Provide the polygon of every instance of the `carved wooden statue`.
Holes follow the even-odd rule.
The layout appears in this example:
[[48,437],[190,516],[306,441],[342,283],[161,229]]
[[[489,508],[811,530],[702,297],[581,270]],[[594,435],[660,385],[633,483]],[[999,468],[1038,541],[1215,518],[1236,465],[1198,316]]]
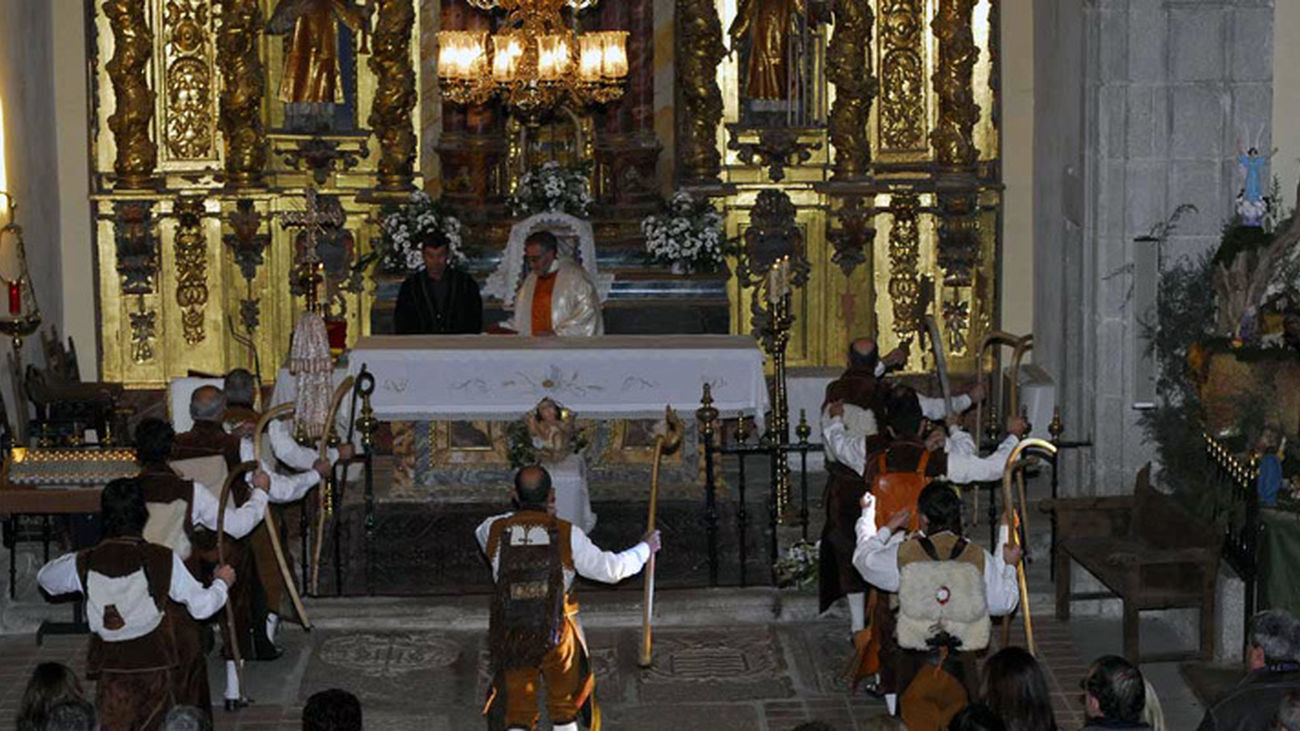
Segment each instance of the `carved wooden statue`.
[[365,10],[349,0],[280,0],[268,24],[268,33],[278,35],[290,33],[289,46],[285,58],[278,98],[288,105],[313,105],[309,107],[288,107],[290,113],[320,114],[325,110],[314,105],[340,105],[344,100],[342,81],[339,65],[339,39],[338,22],[342,22],[354,32],[361,32],[368,26]]

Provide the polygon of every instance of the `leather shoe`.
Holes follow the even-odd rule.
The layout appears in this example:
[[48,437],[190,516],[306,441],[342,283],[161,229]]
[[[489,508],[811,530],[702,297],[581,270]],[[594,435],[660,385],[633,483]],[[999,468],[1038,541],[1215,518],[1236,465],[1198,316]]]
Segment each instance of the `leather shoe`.
[[234,712],[246,707],[252,703],[252,700],[247,698],[237,698],[239,699],[226,698],[224,701],[224,707],[227,712]]

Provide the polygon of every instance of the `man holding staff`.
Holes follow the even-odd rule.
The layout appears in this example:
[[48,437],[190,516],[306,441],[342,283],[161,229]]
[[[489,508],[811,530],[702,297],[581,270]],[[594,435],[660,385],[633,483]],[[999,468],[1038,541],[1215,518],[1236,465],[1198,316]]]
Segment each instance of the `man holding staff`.
[[650,531],[639,544],[620,552],[603,551],[592,542],[582,529],[554,516],[555,501],[549,474],[540,465],[521,468],[515,476],[515,510],[486,519],[474,533],[490,563],[495,583],[489,630],[489,646],[493,683],[484,714],[503,701],[507,729],[534,729],[539,714],[536,698],[539,673],[546,679],[548,713],[556,731],[577,731],[579,715],[585,716],[591,728],[599,728],[592,697],[594,681],[572,591],[574,575],[612,584],[639,573],[661,544],[659,530]]

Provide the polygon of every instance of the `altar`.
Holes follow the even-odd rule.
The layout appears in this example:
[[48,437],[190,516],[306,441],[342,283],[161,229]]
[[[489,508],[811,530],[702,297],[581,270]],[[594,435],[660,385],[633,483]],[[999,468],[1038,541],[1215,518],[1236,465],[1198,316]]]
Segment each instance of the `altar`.
[[714,406],[725,416],[751,415],[760,424],[769,405],[762,354],[753,338],[745,336],[625,336],[540,338],[472,336],[373,336],[363,338],[348,355],[347,369],[353,376],[367,370],[377,383],[370,403],[378,420],[388,423],[392,434],[393,478],[389,498],[458,502],[482,500],[487,485],[508,486],[511,474],[507,431],[543,398],[551,398],[575,414],[585,437],[592,498],[621,497],[641,498],[647,494],[653,449],[652,427],[669,405],[678,411],[686,428],[684,448],[664,460],[661,482],[666,496],[698,498],[700,455],[696,442],[694,413],[706,384],[710,387]]

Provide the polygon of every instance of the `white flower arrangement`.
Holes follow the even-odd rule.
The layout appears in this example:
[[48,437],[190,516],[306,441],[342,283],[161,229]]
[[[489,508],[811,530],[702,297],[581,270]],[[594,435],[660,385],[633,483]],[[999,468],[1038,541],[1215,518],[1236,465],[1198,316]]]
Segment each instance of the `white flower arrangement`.
[[565,167],[554,161],[544,163],[540,168],[525,173],[519,180],[515,191],[508,199],[509,208],[516,216],[523,217],[543,212],[564,212],[577,217],[586,217],[593,199],[590,192],[589,172],[587,166]]
[[727,248],[724,236],[722,215],[706,200],[696,200],[689,192],[681,191],[673,195],[664,211],[647,217],[640,224],[645,240],[645,251],[653,261],[682,267],[688,271],[712,272],[724,265]]
[[381,227],[382,234],[379,249],[379,265],[381,271],[389,273],[409,273],[419,268],[423,263],[419,242],[422,235],[432,231],[439,231],[449,240],[449,253],[452,264],[463,265],[466,258],[462,248],[462,223],[439,201],[434,201],[424,191],[417,191],[410,196],[409,202],[384,218]]
[[803,540],[799,540],[789,547],[785,553],[774,565],[777,585],[782,588],[793,588],[799,590],[808,590],[816,587],[818,576],[820,548],[820,541],[813,543]]

